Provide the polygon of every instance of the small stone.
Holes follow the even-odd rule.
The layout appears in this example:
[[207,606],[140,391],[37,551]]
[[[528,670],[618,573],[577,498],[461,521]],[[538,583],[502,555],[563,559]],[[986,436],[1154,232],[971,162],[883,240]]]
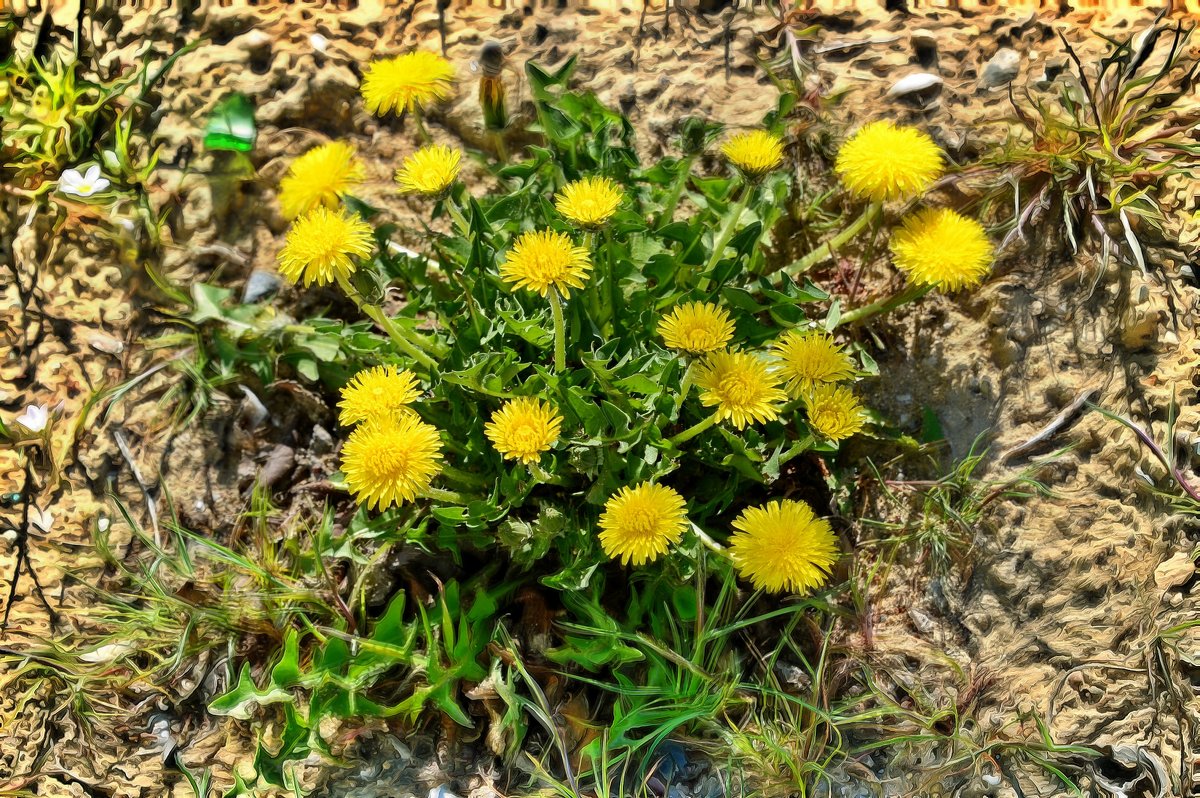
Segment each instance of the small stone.
[[88,339],[89,346],[98,351],[108,354],[114,355],[119,354],[124,351],[124,343],[116,338],[100,333],[92,333]]
[[1165,592],[1183,585],[1192,578],[1196,570],[1196,565],[1191,555],[1183,552],[1179,552],[1159,565],[1154,571],[1154,580],[1157,587]]
[[1014,80],[1019,75],[1022,58],[1018,52],[1010,48],[1001,48],[988,62],[984,69],[980,84],[982,88],[994,88],[1006,85]]
[[911,95],[934,95],[940,91],[944,82],[941,77],[927,72],[918,72],[902,78],[892,85],[887,94],[891,98],[905,97]]
[[262,51],[270,47],[273,41],[271,36],[263,31],[258,29],[253,29],[248,32],[233,39],[229,42],[229,46],[251,55]]
[[314,454],[319,455],[327,454],[333,450],[334,443],[330,432],[320,425],[314,425],[311,440],[309,446],[310,451]]
[[261,484],[267,487],[274,487],[285,479],[295,466],[295,451],[290,447],[280,444],[271,451],[259,472],[258,479]]
[[262,269],[253,269],[250,274],[245,284],[241,300],[243,304],[251,304],[277,292],[282,283],[278,274],[273,271]]

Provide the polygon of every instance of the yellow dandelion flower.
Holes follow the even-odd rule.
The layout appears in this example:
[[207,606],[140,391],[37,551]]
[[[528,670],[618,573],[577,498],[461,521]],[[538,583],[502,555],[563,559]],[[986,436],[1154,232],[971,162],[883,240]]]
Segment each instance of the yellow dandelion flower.
[[429,488],[432,480],[441,470],[441,442],[438,430],[418,418],[414,412],[394,416],[374,418],[356,427],[351,433],[342,450],[342,468],[348,488],[358,502],[372,509],[381,509],[411,501]]
[[367,110],[378,117],[391,111],[399,112],[417,110],[433,101],[445,100],[449,95],[455,72],[451,63],[438,54],[426,51],[415,51],[394,58],[372,62],[366,69],[360,89]]
[[343,426],[350,426],[360,422],[380,418],[394,417],[400,413],[412,412],[408,406],[420,396],[419,384],[415,374],[405,369],[398,370],[393,364],[363,370],[355,374],[341,390],[342,401],[337,405],[341,410],[338,422]]
[[701,389],[700,400],[705,406],[716,406],[717,421],[729,420],[734,427],[741,429],[752,423],[762,423],[778,418],[780,408],[778,404],[786,400],[787,395],[780,387],[781,378],[763,359],[754,354],[735,352],[713,352],[701,367],[696,378],[696,385]]
[[943,173],[943,157],[940,149],[927,134],[913,127],[895,125],[887,120],[866,124],[841,147],[835,163],[835,169],[847,189],[854,195],[877,201],[908,199],[922,195]]
[[348,193],[365,179],[364,165],[357,159],[354,147],[347,142],[333,141],[311,149],[293,161],[287,174],[280,182],[279,201],[284,217],[294,219],[305,214],[319,206],[335,208],[341,197]]
[[979,284],[990,270],[993,260],[993,247],[982,226],[977,221],[945,208],[932,208],[919,211],[904,220],[900,229],[894,232],[890,244],[896,266],[906,274],[910,283],[921,286],[931,286],[946,291],[973,287]]
[[670,546],[679,542],[687,522],[685,500],[670,487],[644,482],[634,487],[624,487],[608,500],[599,521],[600,531],[599,540],[604,551],[612,558],[619,559],[623,565],[631,564],[638,566],[656,559],[667,552]]
[[831,336],[824,332],[812,331],[801,332],[790,330],[775,340],[772,346],[773,354],[780,360],[780,372],[787,384],[787,389],[794,398],[801,398],[819,384],[839,382],[851,378],[855,372],[853,362]]
[[805,399],[809,425],[813,430],[824,438],[835,442],[851,437],[863,428],[866,420],[862,405],[849,388],[832,384],[817,386]]
[[514,289],[524,288],[535,291],[545,297],[553,287],[565,299],[569,288],[583,288],[592,267],[587,249],[578,246],[564,233],[545,230],[525,233],[516,240],[500,268],[500,276],[502,280],[513,284]]
[[586,177],[568,184],[555,196],[555,207],[562,216],[585,228],[599,228],[615,213],[623,198],[623,194],[618,184],[606,177]]
[[348,276],[355,271],[354,257],[367,257],[372,251],[371,227],[356,215],[346,215],[342,210],[332,211],[321,205],[295,221],[287,234],[285,245],[278,255],[279,271],[293,283],[324,285]]
[[421,148],[405,159],[402,166],[395,176],[402,192],[415,192],[428,196],[439,196],[445,193],[453,184],[459,175],[461,155],[459,151],[444,145],[430,145]]
[[737,570],[757,588],[773,592],[786,591],[806,595],[825,584],[838,555],[837,541],[829,522],[817,517],[811,508],[803,502],[784,500],[745,509],[732,524],[736,531],[730,540],[729,549]]
[[722,147],[722,152],[730,162],[748,177],[759,177],[778,167],[783,162],[783,144],[779,137],[765,130],[756,130],[737,134],[728,139]]
[[727,311],[711,303],[691,302],[675,307],[671,313],[661,319],[656,329],[667,347],[694,353],[702,353],[722,349],[733,337],[734,325]]
[[504,458],[519,460],[526,464],[538,462],[543,452],[548,451],[558,438],[562,421],[561,416],[548,404],[544,404],[535,398],[521,397],[508,402],[492,416],[490,423],[485,426],[485,434]]

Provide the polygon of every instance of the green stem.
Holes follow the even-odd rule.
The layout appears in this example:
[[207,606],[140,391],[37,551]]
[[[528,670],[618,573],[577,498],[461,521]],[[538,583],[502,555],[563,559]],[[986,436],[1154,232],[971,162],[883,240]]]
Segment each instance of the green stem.
[[339,285],[361,311],[382,328],[399,350],[431,371],[435,370],[438,364],[429,354],[421,349],[407,337],[404,333],[383,310],[367,302],[346,277],[338,277]]
[[606,270],[606,276],[607,286],[605,323],[612,322],[614,333],[619,335],[621,330],[617,327],[620,316],[621,299],[616,269],[615,259],[612,252],[612,245],[611,232],[609,228],[605,228],[603,235],[604,241],[603,251]]
[[799,440],[787,451],[782,454],[778,460],[778,466],[781,466],[793,459],[797,456],[811,449],[815,442],[814,438],[810,435],[806,435]]
[[862,307],[857,308],[842,315],[839,320],[837,326],[851,325],[860,323],[882,313],[889,312],[918,299],[929,293],[934,287],[909,284],[904,290],[890,297],[885,297]]
[[497,158],[500,164],[507,164],[509,160],[509,156],[503,133],[502,131],[495,131],[491,134]]
[[554,363],[555,371],[559,373],[565,371],[566,365],[565,330],[565,326],[562,303],[556,288],[551,287],[548,293],[553,321],[554,329]]
[[714,413],[675,436],[669,439],[669,443],[677,447],[681,444],[688,441],[713,426],[717,421],[717,414]]
[[423,116],[419,108],[414,108],[412,112],[418,131],[420,137],[424,145],[432,144],[432,138],[424,125]]
[[724,558],[732,560],[732,556],[728,549],[717,542],[701,529],[695,523],[691,523],[691,528],[693,532],[705,547]]
[[745,209],[751,192],[749,184],[743,184],[740,191],[739,197],[730,210],[724,225],[714,242],[714,246],[709,259],[701,271],[701,275],[697,283],[697,288],[702,292],[708,290],[709,281],[706,275],[710,272],[720,260],[724,250],[735,233],[737,223]]
[[443,463],[441,467],[441,472],[446,478],[463,485],[481,488],[491,488],[493,483],[485,476],[464,471],[449,465]]
[[697,359],[689,357],[681,383],[680,392],[677,398],[675,406],[676,412],[681,408],[689,393],[694,379],[694,375]]
[[672,222],[680,198],[690,176],[690,170],[696,156],[688,155],[681,164],[679,172],[667,198],[665,205],[657,220],[656,226],[661,227]]
[[451,197],[447,197],[445,204],[447,211],[453,219],[460,229],[463,236],[469,236],[470,232],[470,225],[462,211],[457,205],[457,202]]
[[[586,313],[591,319],[594,325],[599,328],[603,322],[602,313],[600,280],[598,274],[594,273],[584,289],[583,294],[586,301]],[[592,261],[594,270],[596,266],[596,236],[593,231],[584,230],[582,247],[588,251],[588,256]]]
[[870,202],[857,219],[832,238],[821,244],[814,250],[798,260],[779,269],[773,282],[779,283],[785,275],[799,276],[818,264],[833,257],[838,251],[870,224],[880,215],[882,207],[879,202]]
[[418,494],[420,497],[458,505],[466,505],[469,500],[460,493],[437,488],[430,486],[425,489]]

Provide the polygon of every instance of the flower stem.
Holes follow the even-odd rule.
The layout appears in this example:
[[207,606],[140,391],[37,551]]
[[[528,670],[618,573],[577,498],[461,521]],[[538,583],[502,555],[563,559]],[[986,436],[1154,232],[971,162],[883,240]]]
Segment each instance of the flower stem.
[[[602,300],[599,275],[593,274],[592,279],[588,280],[583,293],[585,300],[586,313],[590,318],[595,326],[599,327],[602,323]],[[597,237],[593,231],[585,229],[582,239],[582,245],[588,252],[590,257],[595,265]]]
[[815,249],[803,257],[780,269],[773,281],[778,284],[787,275],[794,277],[803,274],[816,265],[835,256],[836,252],[856,236],[879,216],[882,206],[877,202],[870,202],[857,219],[832,238],[821,244]]
[[691,527],[693,532],[704,546],[721,557],[732,560],[732,556],[728,549],[717,542],[701,529],[696,523],[691,523]]
[[470,225],[463,212],[457,205],[457,202],[451,197],[447,197],[445,204],[447,211],[461,230],[462,236],[469,236],[470,232]]
[[441,473],[449,479],[460,484],[481,488],[491,488],[493,482],[485,476],[467,472],[443,463],[441,467]]
[[407,337],[404,333],[382,309],[367,302],[346,277],[338,277],[339,285],[361,311],[382,328],[399,350],[431,371],[437,368],[437,362],[426,352],[421,349]]
[[459,505],[467,505],[468,499],[458,492],[441,489],[430,486],[417,494],[423,498]]
[[556,288],[552,287],[548,292],[554,328],[554,366],[556,372],[563,372],[566,367],[565,334],[565,326],[562,303]]
[[681,195],[690,177],[690,170],[696,156],[688,154],[682,162],[676,179],[670,190],[663,208],[658,217],[656,226],[661,227],[672,222]]
[[708,291],[709,280],[706,275],[710,272],[720,260],[724,250],[735,233],[737,223],[745,209],[750,195],[750,188],[748,184],[743,184],[737,200],[732,207],[723,227],[719,233],[708,261],[702,270],[696,287],[701,291]]
[[713,426],[717,421],[717,414],[714,413],[668,440],[675,447],[683,443],[688,441]]
[[696,364],[696,360],[689,357],[681,383],[680,391],[675,404],[676,412],[680,409],[685,401],[689,393],[693,383]]
[[424,124],[423,116],[419,108],[414,108],[412,113],[418,132],[423,144],[427,145],[432,144],[432,139]]
[[787,451],[781,454],[778,460],[778,466],[781,466],[793,459],[797,456],[811,449],[815,442],[813,435],[806,435],[800,439]]
[[860,323],[882,313],[889,312],[918,299],[929,293],[933,287],[910,284],[904,289],[891,297],[884,297],[869,304],[843,314],[840,318],[837,326],[842,326]]
[[621,334],[618,324],[621,315],[618,311],[621,306],[621,299],[617,275],[616,265],[612,250],[612,241],[610,228],[606,228],[603,233],[603,248],[606,271],[606,278],[608,291],[605,298],[607,307],[604,320],[606,324],[611,321],[613,329],[617,335]]

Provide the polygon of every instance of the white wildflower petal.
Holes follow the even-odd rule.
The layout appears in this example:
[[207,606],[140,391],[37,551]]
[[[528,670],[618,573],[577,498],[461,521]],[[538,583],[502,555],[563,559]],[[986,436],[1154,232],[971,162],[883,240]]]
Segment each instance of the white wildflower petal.
[[31,505],[29,512],[29,519],[32,524],[45,533],[49,533],[53,527],[55,518],[53,514]]
[[30,432],[38,433],[44,430],[48,423],[49,419],[49,412],[45,405],[31,405],[26,408],[25,412],[16,418],[15,421]]

